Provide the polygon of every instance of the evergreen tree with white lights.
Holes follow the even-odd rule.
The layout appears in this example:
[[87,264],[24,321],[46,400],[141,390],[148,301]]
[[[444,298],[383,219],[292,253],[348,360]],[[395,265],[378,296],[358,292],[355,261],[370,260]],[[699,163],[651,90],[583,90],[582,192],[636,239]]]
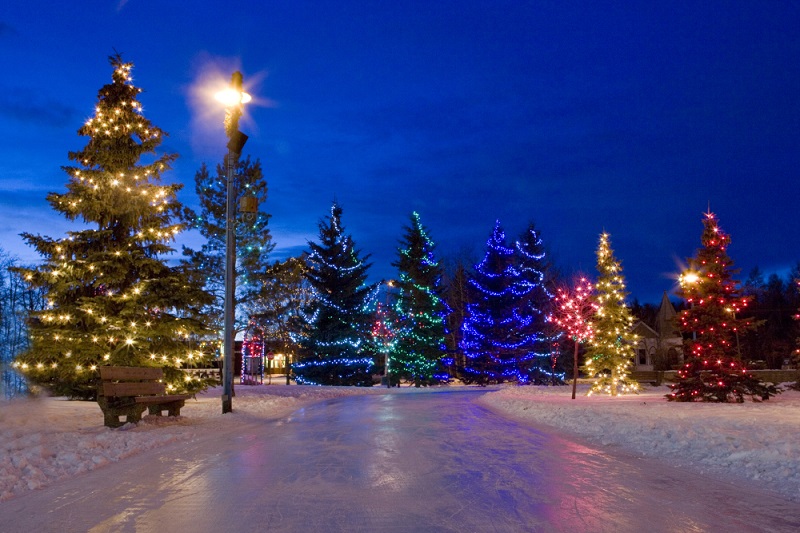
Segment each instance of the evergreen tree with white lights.
[[174,251],[170,244],[184,227],[176,221],[182,208],[175,196],[181,185],[161,185],[161,178],[177,155],[156,153],[165,133],[144,117],[138,98],[140,91],[131,81],[132,64],[115,55],[109,59],[113,67],[112,82],[100,89],[94,115],[77,132],[90,139],[82,150],[68,153],[77,166],[63,167],[69,177],[66,193],[51,193],[46,197],[52,208],[71,221],[80,220],[85,228],[71,231],[62,239],[24,233],[23,237],[44,259],[40,266],[17,269],[31,286],[47,292],[48,308],[32,314],[29,320],[31,347],[16,358],[15,365],[33,382],[47,386],[57,394],[80,398],[94,398],[99,378],[97,367],[102,365],[163,367],[168,392],[195,392],[205,385],[180,369],[204,356],[196,340],[209,332],[198,312],[210,302],[210,295],[180,269],[168,266],[165,255]]
[[515,266],[514,248],[507,244],[505,234],[498,221],[487,243],[484,259],[476,267],[468,282],[471,295],[467,310],[467,316],[462,326],[462,338],[461,347],[465,356],[465,366],[462,379],[468,383],[474,382],[480,384],[497,383],[520,378],[519,350],[526,343],[518,337],[518,318],[515,314],[517,299],[515,288],[518,276]]
[[693,269],[681,275],[681,285],[678,295],[684,298],[690,306],[679,314],[678,321],[681,331],[689,337],[684,344],[685,364],[678,370],[676,382],[671,386],[672,392],[666,396],[670,401],[743,402],[746,395],[758,402],[780,392],[774,385],[762,382],[746,369],[737,350],[737,334],[753,327],[751,320],[740,316],[748,304],[748,297],[741,296],[737,281],[733,280],[733,262],[727,254],[730,238],[719,226],[715,214],[707,212],[703,221],[704,229],[701,239],[702,247],[689,262]]
[[[188,270],[202,276],[206,289],[215,296],[215,302],[205,311],[216,332],[222,332],[225,283],[227,178],[225,163],[218,165],[213,175],[204,163],[195,175],[195,190],[200,201],[200,213],[186,207],[182,214],[184,221],[199,232],[207,240],[198,251],[184,247],[185,265]],[[235,304],[238,310],[236,329],[241,330],[247,325],[248,317],[261,311],[259,304],[264,286],[270,281],[271,266],[269,262],[269,254],[274,248],[268,225],[270,215],[261,210],[251,213],[239,213],[235,222],[236,250]],[[248,158],[237,161],[236,176],[236,205],[243,198],[254,198],[259,207],[266,202],[268,189],[259,160],[252,161]]]
[[547,260],[543,242],[535,226],[531,223],[515,243],[515,270],[516,280],[512,290],[515,296],[514,313],[518,341],[517,356],[520,368],[519,379],[522,383],[549,384],[563,382],[563,372],[556,372],[551,363],[551,347],[561,336],[547,324],[547,318],[552,302],[553,295],[550,291],[553,282],[549,277],[549,264]]
[[342,208],[334,202],[330,214],[319,225],[319,243],[309,242],[310,250],[305,274],[313,293],[313,301],[307,312],[308,332],[303,341],[304,355],[302,361],[292,366],[297,382],[302,384],[371,386],[374,362],[370,356],[374,350],[371,333],[372,314],[370,308],[376,297],[379,284],[366,285],[367,272],[370,265],[360,255],[351,236],[346,235],[341,222]]
[[598,280],[595,286],[597,309],[592,320],[594,335],[587,346],[585,371],[594,381],[589,394],[601,393],[614,395],[639,392],[639,384],[630,376],[635,353],[636,336],[631,332],[634,318],[625,302],[627,295],[621,264],[616,258],[611,247],[609,235],[605,232],[600,235],[600,242],[596,253],[597,261]]
[[392,382],[402,377],[413,380],[415,386],[428,385],[447,378],[444,367],[447,353],[445,342],[445,318],[450,311],[442,296],[442,269],[434,254],[434,245],[421,222],[419,216],[415,211],[398,250],[399,258],[393,265],[398,269],[397,296],[394,308],[397,318],[395,329],[395,339],[390,353],[391,363],[390,370]]

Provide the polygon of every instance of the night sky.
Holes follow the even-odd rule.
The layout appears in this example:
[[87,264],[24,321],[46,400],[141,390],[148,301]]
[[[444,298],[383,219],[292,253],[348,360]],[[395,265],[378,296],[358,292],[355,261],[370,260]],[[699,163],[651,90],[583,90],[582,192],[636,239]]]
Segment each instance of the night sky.
[[514,239],[532,220],[540,230],[554,262],[567,274],[580,271],[593,275],[599,234],[608,231],[633,298],[656,303],[663,291],[673,291],[680,264],[699,247],[703,214],[710,208],[733,239],[729,252],[745,278],[753,266],[785,276],[800,259],[800,182],[800,4],[792,2],[715,1],[637,2],[503,1],[313,1],[165,2],[154,0],[6,2],[0,15],[0,247],[28,262],[40,259],[18,236],[23,230],[58,238],[74,227],[48,207],[46,193],[65,190],[67,152],[85,146],[76,131],[92,113],[98,89],[112,79],[107,57],[117,51],[134,64],[134,83],[143,89],[144,115],[170,134],[162,148],[181,156],[166,181],[187,184],[178,199],[194,206],[193,177],[201,162],[217,165],[226,151],[221,111],[200,97],[209,80],[227,82],[238,68],[256,99],[240,128],[251,137],[243,153],[261,159],[270,190],[267,205],[278,258],[304,250],[334,198],[343,206],[345,226],[363,252],[372,254],[372,279],[395,277],[391,263],[410,212],[417,210],[442,256],[478,259],[497,219]]

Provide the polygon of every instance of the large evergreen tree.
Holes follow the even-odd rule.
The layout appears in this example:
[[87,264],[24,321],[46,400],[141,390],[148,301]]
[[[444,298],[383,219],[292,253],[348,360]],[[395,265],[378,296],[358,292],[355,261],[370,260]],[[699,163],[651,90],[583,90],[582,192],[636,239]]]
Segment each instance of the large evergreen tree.
[[515,269],[516,281],[512,290],[515,296],[514,307],[514,316],[518,341],[517,354],[520,369],[519,376],[520,381],[541,384],[559,383],[563,381],[563,372],[556,373],[551,362],[552,345],[561,336],[548,325],[547,317],[550,311],[553,295],[550,290],[553,281],[549,276],[550,265],[547,260],[543,242],[532,222],[515,243]]
[[394,307],[397,319],[394,342],[390,353],[392,382],[401,377],[413,380],[415,386],[428,385],[446,377],[443,366],[447,354],[445,340],[445,319],[449,310],[442,296],[442,269],[434,254],[434,245],[420,221],[419,216],[415,211],[398,250],[398,260],[392,264],[398,269],[397,293]]
[[625,301],[628,294],[625,289],[625,282],[620,261],[617,260],[611,247],[610,236],[604,232],[600,236],[597,252],[597,270],[599,275],[596,285],[596,296],[597,310],[593,318],[594,337],[588,343],[585,366],[587,374],[595,380],[589,393],[603,393],[613,395],[638,392],[639,386],[630,374],[635,355],[636,336],[631,331],[634,319]]
[[197,391],[203,384],[184,375],[180,368],[203,355],[192,340],[208,332],[197,312],[211,301],[209,295],[180,269],[168,266],[164,255],[174,251],[170,244],[184,228],[177,220],[181,207],[175,196],[181,185],[161,185],[161,175],[168,170],[177,155],[156,153],[165,133],[143,116],[138,97],[141,90],[131,83],[131,66],[118,55],[109,58],[113,68],[112,82],[99,90],[94,115],[77,132],[90,139],[82,150],[68,153],[75,166],[63,167],[69,177],[66,193],[50,193],[47,198],[52,208],[70,220],[80,220],[84,227],[58,239],[24,232],[22,237],[45,259],[39,267],[18,269],[32,287],[45,289],[49,304],[46,310],[33,313],[30,320],[31,348],[18,356],[15,363],[31,381],[48,386],[58,394],[88,398],[95,397],[99,365],[150,366],[163,367],[169,391]]
[[309,242],[310,250],[307,260],[306,276],[313,294],[313,301],[307,312],[308,332],[303,341],[304,352],[302,361],[293,366],[297,382],[302,384],[371,386],[373,361],[369,355],[372,351],[371,318],[370,307],[376,296],[379,285],[367,285],[368,256],[362,259],[351,236],[346,234],[341,221],[342,208],[334,202],[330,214],[319,225],[319,243]]
[[465,356],[464,381],[482,384],[501,382],[520,378],[519,350],[524,344],[517,335],[517,318],[514,314],[516,301],[515,287],[517,276],[514,263],[514,249],[508,245],[501,225],[498,221],[487,243],[484,258],[475,268],[469,280],[470,302],[467,307],[467,316],[462,326],[462,349]]
[[702,246],[689,262],[692,270],[682,275],[679,295],[689,303],[690,307],[682,311],[678,317],[681,330],[691,337],[684,344],[685,364],[677,373],[677,380],[667,398],[674,401],[742,402],[746,394],[755,400],[767,399],[778,391],[773,385],[763,383],[746,369],[737,352],[737,334],[752,327],[750,319],[741,316],[748,303],[748,298],[740,295],[738,284],[733,278],[733,262],[727,254],[730,238],[719,226],[715,215],[709,211],[703,220],[704,230],[701,238]]
[[[202,277],[206,289],[215,296],[215,300],[206,310],[207,316],[216,331],[222,332],[225,282],[227,177],[225,164],[218,164],[213,175],[204,163],[195,175],[195,190],[200,202],[200,212],[185,207],[182,214],[185,222],[205,238],[205,242],[198,251],[184,247],[185,265],[187,269]],[[268,226],[270,216],[262,210],[252,213],[239,213],[236,222],[236,249],[235,304],[238,310],[236,329],[242,330],[247,323],[249,315],[260,312],[261,293],[265,284],[269,282],[272,270],[268,257],[274,246]],[[268,189],[259,160],[252,161],[248,158],[237,161],[236,176],[236,205],[243,198],[254,198],[259,207],[266,202]]]

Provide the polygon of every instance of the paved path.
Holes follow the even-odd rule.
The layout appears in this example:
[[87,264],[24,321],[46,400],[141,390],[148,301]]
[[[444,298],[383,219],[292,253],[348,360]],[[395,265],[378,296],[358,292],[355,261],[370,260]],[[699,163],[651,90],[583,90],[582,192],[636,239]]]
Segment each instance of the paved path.
[[402,392],[341,398],[310,406],[274,422],[248,424],[225,439],[204,438],[148,452],[0,504],[0,532],[17,532],[235,532],[266,531],[275,532],[518,532],[522,531],[605,532],[787,532],[800,530],[799,506],[773,496],[714,481],[650,461],[599,452],[500,418],[472,402],[480,390],[443,392]]

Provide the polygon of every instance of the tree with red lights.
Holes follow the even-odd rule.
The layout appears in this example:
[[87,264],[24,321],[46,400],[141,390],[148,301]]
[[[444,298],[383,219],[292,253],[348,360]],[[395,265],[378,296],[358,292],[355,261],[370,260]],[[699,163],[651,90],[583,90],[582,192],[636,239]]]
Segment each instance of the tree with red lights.
[[564,287],[557,289],[554,301],[553,312],[547,319],[556,324],[574,343],[572,399],[575,399],[578,373],[578,356],[580,344],[591,340],[594,335],[592,319],[598,309],[598,305],[594,301],[592,284],[584,278],[580,278],[572,289]]
[[779,392],[774,385],[762,382],[746,369],[739,352],[738,335],[754,326],[749,318],[741,318],[741,314],[747,306],[749,298],[741,295],[737,282],[733,278],[733,262],[727,254],[730,237],[719,226],[715,215],[709,211],[703,221],[702,247],[689,262],[691,269],[681,275],[681,284],[678,294],[686,300],[690,307],[679,314],[678,323],[681,331],[692,337],[684,343],[685,364],[677,373],[677,380],[667,398],[672,401],[743,402],[746,394],[754,400],[766,399]]

